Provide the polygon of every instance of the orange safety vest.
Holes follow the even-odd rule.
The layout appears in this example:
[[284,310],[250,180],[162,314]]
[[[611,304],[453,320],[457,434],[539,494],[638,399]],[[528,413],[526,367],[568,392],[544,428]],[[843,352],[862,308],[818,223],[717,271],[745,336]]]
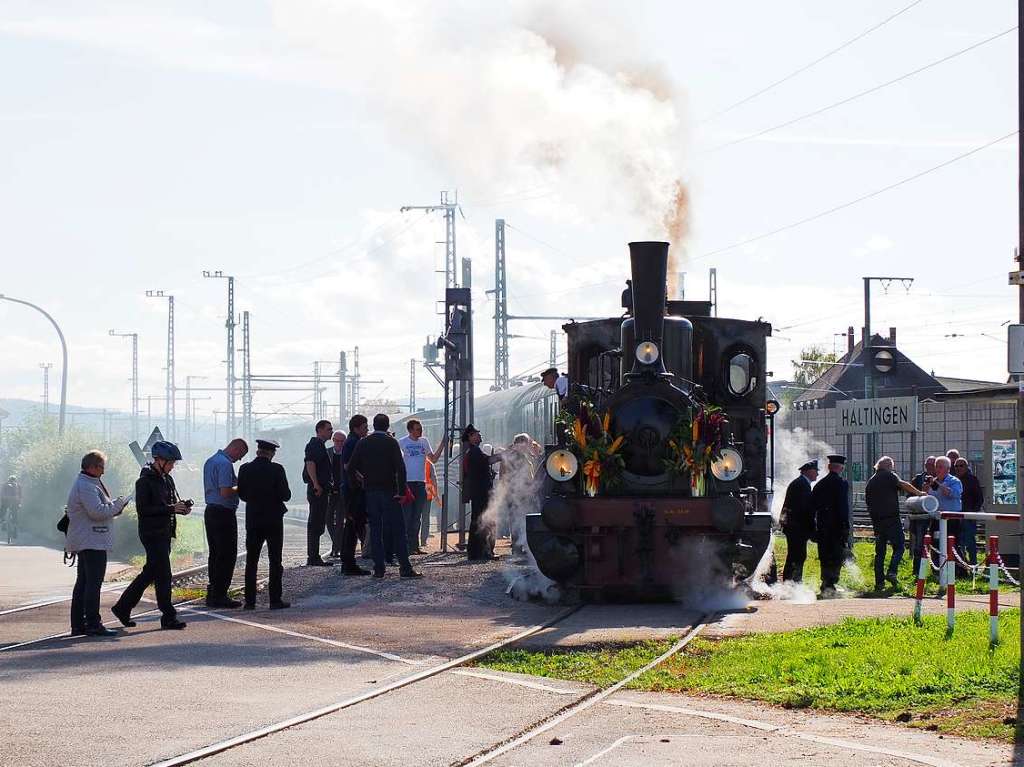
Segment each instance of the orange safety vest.
[[425,470],[426,498],[431,502],[439,496],[434,476],[432,461],[426,460],[425,463]]

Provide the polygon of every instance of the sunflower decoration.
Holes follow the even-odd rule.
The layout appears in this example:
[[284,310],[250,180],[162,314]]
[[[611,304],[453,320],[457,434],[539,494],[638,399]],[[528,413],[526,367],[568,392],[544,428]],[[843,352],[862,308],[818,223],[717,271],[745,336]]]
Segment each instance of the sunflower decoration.
[[609,411],[600,416],[591,403],[585,401],[580,403],[578,411],[575,415],[563,412],[561,421],[570,438],[569,448],[577,455],[581,465],[585,491],[588,496],[595,496],[600,489],[613,488],[621,483],[621,475],[625,465],[621,452],[625,436],[613,437],[611,433],[611,415]]
[[676,424],[669,436],[668,445],[668,457],[664,461],[666,470],[676,475],[689,474],[691,488],[691,495],[700,497],[706,495],[706,474],[712,463],[720,457],[724,441],[724,434],[727,421],[721,408],[713,405],[702,405],[684,415]]

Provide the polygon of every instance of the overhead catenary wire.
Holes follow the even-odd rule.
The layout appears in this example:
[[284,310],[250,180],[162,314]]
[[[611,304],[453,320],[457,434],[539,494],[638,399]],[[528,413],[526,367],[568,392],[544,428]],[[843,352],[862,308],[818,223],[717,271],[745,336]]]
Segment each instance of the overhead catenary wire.
[[819,108],[761,130],[717,145],[705,151],[704,154],[711,153],[749,141],[824,113],[852,102],[947,62],[1001,38],[1017,30],[1018,26],[1014,26],[960,50],[889,80]]
[[914,0],[914,1],[877,23],[813,60],[779,79],[701,120],[699,124],[703,124],[714,120],[751,101],[783,84],[823,62],[881,28],[921,3],[924,0]]
[[825,217],[907,184],[969,157],[1017,135],[1018,131],[1015,130],[929,168],[863,195],[814,214],[774,229],[695,256],[692,260],[703,260],[773,236]]

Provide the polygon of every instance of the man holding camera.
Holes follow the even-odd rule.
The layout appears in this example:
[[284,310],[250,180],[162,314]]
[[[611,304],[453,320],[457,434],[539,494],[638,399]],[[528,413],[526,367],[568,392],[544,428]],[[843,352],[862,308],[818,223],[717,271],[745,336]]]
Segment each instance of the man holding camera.
[[162,614],[161,628],[175,630],[185,629],[186,623],[178,619],[171,598],[171,571],[170,556],[171,544],[176,532],[176,516],[190,514],[193,504],[191,500],[180,500],[174,482],[170,475],[176,462],[182,459],[180,451],[173,443],[158,440],[151,448],[152,462],[143,467],[135,486],[135,503],[137,512],[140,538],[146,553],[146,564],[110,610],[126,628],[137,625],[131,619],[131,612],[141,599],[146,588],[154,584],[158,606]]

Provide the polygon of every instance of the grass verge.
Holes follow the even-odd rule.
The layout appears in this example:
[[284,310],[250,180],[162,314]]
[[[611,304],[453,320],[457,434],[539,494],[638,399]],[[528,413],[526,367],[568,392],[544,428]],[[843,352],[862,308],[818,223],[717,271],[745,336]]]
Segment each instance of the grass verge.
[[[853,548],[853,562],[844,565],[840,579],[840,586],[857,595],[870,593],[874,585],[874,542],[855,542]],[[815,543],[809,542],[808,547],[808,557],[804,565],[803,582],[816,591],[821,587],[820,564]],[[896,593],[906,596],[914,596],[916,577],[912,570],[912,558],[907,550],[904,554],[898,572],[899,589]],[[987,574],[975,579],[961,577],[957,579],[957,592],[967,594],[982,594],[988,592]],[[774,550],[780,576],[785,562],[787,548],[784,536],[776,536]],[[931,579],[926,585],[929,594],[938,591],[937,575],[933,573]],[[1001,590],[1015,592],[1019,590],[1007,583],[1001,583]],[[891,548],[888,548],[885,561],[886,567],[891,557]]]
[[[988,648],[988,616],[980,611],[960,613],[953,637],[946,638],[944,617],[927,617],[920,628],[907,618],[849,619],[832,626],[722,640],[694,639],[683,653],[637,679],[630,689],[730,696],[764,701],[784,707],[860,713],[942,733],[1012,741],[1015,733],[1020,654],[1019,610],[1006,610],[1000,617],[1000,645]],[[481,660],[479,665],[489,668],[607,686],[657,656],[671,645],[671,640],[611,648],[588,648],[577,651],[528,652],[521,650],[502,650]]]

